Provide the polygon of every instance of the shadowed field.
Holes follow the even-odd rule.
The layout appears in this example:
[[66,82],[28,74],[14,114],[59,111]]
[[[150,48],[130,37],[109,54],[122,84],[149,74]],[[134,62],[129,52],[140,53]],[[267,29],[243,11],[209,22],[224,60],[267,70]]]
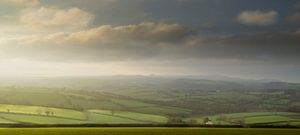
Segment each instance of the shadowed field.
[[57,135],[255,135],[293,135],[300,135],[300,129],[269,129],[247,128],[249,129],[241,128],[185,128],[2,128],[0,131],[0,135]]

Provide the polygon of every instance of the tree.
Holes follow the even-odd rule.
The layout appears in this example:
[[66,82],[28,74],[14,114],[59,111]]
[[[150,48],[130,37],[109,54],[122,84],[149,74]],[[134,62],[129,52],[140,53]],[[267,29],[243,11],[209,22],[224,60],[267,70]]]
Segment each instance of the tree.
[[45,111],[45,113],[48,117],[50,113],[50,111]]
[[205,119],[204,117],[203,124],[207,124],[210,120],[207,116]]
[[111,114],[112,116],[116,113],[115,112],[114,110],[111,110]]
[[167,123],[170,124],[180,124],[184,123],[182,119],[177,117],[173,117],[169,118],[169,119]]
[[244,126],[245,125],[245,121],[244,118],[240,118],[242,119],[237,120],[237,123],[240,125]]
[[191,124],[197,124],[197,120],[193,119],[190,119],[189,122]]

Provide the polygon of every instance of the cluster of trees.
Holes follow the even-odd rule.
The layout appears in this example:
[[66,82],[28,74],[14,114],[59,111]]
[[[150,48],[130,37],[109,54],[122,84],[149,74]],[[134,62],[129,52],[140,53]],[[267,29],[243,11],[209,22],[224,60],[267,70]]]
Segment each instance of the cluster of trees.
[[197,122],[198,121],[194,119],[184,120],[182,118],[178,117],[170,117],[168,120],[167,124],[196,124]]
[[220,115],[219,116],[216,120],[220,123],[217,124],[221,124],[221,121],[227,122],[235,125],[239,125],[246,126],[245,119],[244,117],[237,118],[233,118],[227,117],[222,114]]
[[[52,111],[47,110],[43,112],[40,111],[42,110],[37,110],[37,114],[42,115],[43,114],[47,116],[54,116],[55,113]],[[6,109],[6,112],[9,113],[12,111],[10,109]]]
[[45,114],[48,116],[54,116],[54,112],[50,111],[45,111]]

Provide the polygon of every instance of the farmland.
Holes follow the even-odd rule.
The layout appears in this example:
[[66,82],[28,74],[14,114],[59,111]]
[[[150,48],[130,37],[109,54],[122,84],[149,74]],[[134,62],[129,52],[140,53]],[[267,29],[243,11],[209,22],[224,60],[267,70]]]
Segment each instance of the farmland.
[[10,111],[1,111],[0,116],[1,120],[0,123],[5,124],[11,123],[20,124],[131,124],[162,123],[167,123],[167,118],[163,116],[130,112],[120,111],[115,111],[113,112],[109,110],[89,110],[81,111],[68,109],[52,108],[35,106],[13,105],[1,105],[0,108],[3,110],[5,109]]
[[198,123],[199,123],[203,122],[205,118],[208,118],[213,123],[223,125],[237,125],[235,124],[246,125],[256,124],[259,125],[283,125],[281,126],[288,125],[298,125],[300,121],[299,122],[300,115],[299,113],[281,112],[254,112],[250,113],[239,113],[227,114],[223,114],[211,116],[200,117],[196,118]]
[[[69,109],[55,108],[36,106],[14,105],[8,105],[2,104],[0,107],[0,123],[3,124],[166,124],[169,117],[161,115],[141,113],[125,111],[96,109],[86,110],[82,111]],[[193,119],[197,120],[195,124],[202,124],[205,118],[208,118],[213,124],[218,125],[249,125],[256,124],[284,126],[288,125],[295,126],[299,126],[300,122],[300,113],[282,112],[254,112],[252,113],[241,113],[225,114],[209,116],[203,116],[187,118],[182,119],[188,123]]]
[[[91,92],[73,91],[52,89],[30,88],[3,88],[2,93],[10,96],[3,96],[0,106],[0,124],[168,124],[173,123],[178,124],[182,123],[191,124],[203,124],[204,119],[208,118],[214,125],[265,125],[288,126],[299,126],[300,122],[300,113],[292,112],[285,112],[271,111],[231,113],[226,113],[210,115],[193,114],[192,109],[173,106],[163,105],[145,100],[138,100],[126,97],[120,97],[112,94],[96,92]],[[53,102],[49,102],[49,95],[54,96]],[[25,95],[29,98],[19,99]],[[34,101],[39,98],[39,102]],[[9,100],[9,103],[5,103],[5,101]],[[40,97],[45,97],[45,100]]]
[[10,125],[19,124],[27,125],[36,124],[110,124],[176,124],[203,125],[205,120],[209,120],[211,125],[218,125],[231,126],[235,125],[242,126],[285,126],[300,127],[300,115],[299,108],[300,104],[299,95],[298,84],[293,84],[285,83],[275,87],[270,87],[269,84],[256,84],[255,89],[252,84],[248,89],[247,83],[243,84],[233,83],[221,81],[197,80],[193,79],[175,80],[163,78],[139,77],[129,77],[105,78],[100,79],[96,78],[71,79],[39,80],[33,80],[28,83],[22,83],[18,82],[19,85],[8,84],[0,86],[0,124]]

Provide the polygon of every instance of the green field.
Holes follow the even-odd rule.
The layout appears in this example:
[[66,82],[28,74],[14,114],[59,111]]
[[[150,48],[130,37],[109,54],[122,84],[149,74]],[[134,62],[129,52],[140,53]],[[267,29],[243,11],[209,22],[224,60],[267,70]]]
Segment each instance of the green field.
[[11,134],[16,135],[54,135],[52,134],[59,135],[255,135],[300,135],[300,130],[298,129],[244,129],[228,128],[224,129],[220,128],[2,128],[0,131],[0,135],[7,135]]
[[[0,87],[0,124],[101,124],[195,124],[202,125],[205,118],[209,118],[210,124],[230,126],[234,125],[243,126],[251,126],[255,125],[264,126],[287,126],[300,127],[300,114],[297,110],[299,101],[297,97],[298,91],[283,91],[278,90],[266,91],[248,91],[230,90],[222,91],[188,90],[189,91],[176,89],[172,90],[153,90],[142,87],[127,87],[123,86],[110,91],[69,90],[62,88],[24,87]],[[291,107],[289,113],[285,107]],[[246,109],[243,107],[250,106]]]
[[36,115],[43,115],[57,117],[71,118],[75,119],[79,119],[84,120],[85,118],[84,114],[81,112],[75,110],[67,109],[61,109],[49,107],[34,106],[16,105],[12,105],[0,104],[0,113],[3,112],[14,113],[18,113]]
[[281,126],[288,125],[299,126],[300,118],[300,113],[282,112],[253,112],[251,113],[240,113],[224,114],[209,116],[200,117],[196,117],[198,123],[199,123],[203,122],[205,118],[209,118],[213,124],[230,125],[249,125],[253,124],[274,125],[274,124],[279,125],[283,125]]
[[[159,114],[151,114],[151,110],[147,113],[141,113],[129,111],[111,110],[98,109],[80,110],[76,110],[60,108],[37,106],[16,105],[0,104],[0,124],[165,124],[169,121],[169,117]],[[212,125],[260,125],[291,126],[300,126],[300,113],[284,112],[255,112],[249,113],[239,113],[223,114],[208,116],[201,116],[197,117],[183,118],[183,121],[188,124],[192,120],[196,120],[196,123],[192,124],[203,124],[204,119],[207,118],[210,120]],[[152,110],[158,112],[162,110],[158,108],[154,109]]]
[[137,113],[133,112],[117,111],[111,112],[113,111],[103,110],[89,110],[90,112],[102,115],[112,115],[110,116],[125,118],[139,121],[152,123],[166,123],[168,119],[166,117],[158,115],[149,114]]
[[103,110],[98,109],[86,110],[81,111],[77,110],[58,108],[54,108],[38,106],[13,105],[2,104],[0,106],[0,124],[8,124],[12,123],[17,124],[15,123],[22,124],[152,124],[150,123],[157,124],[162,124],[167,122],[168,118],[164,116],[160,115],[149,114],[132,112],[124,111]]

